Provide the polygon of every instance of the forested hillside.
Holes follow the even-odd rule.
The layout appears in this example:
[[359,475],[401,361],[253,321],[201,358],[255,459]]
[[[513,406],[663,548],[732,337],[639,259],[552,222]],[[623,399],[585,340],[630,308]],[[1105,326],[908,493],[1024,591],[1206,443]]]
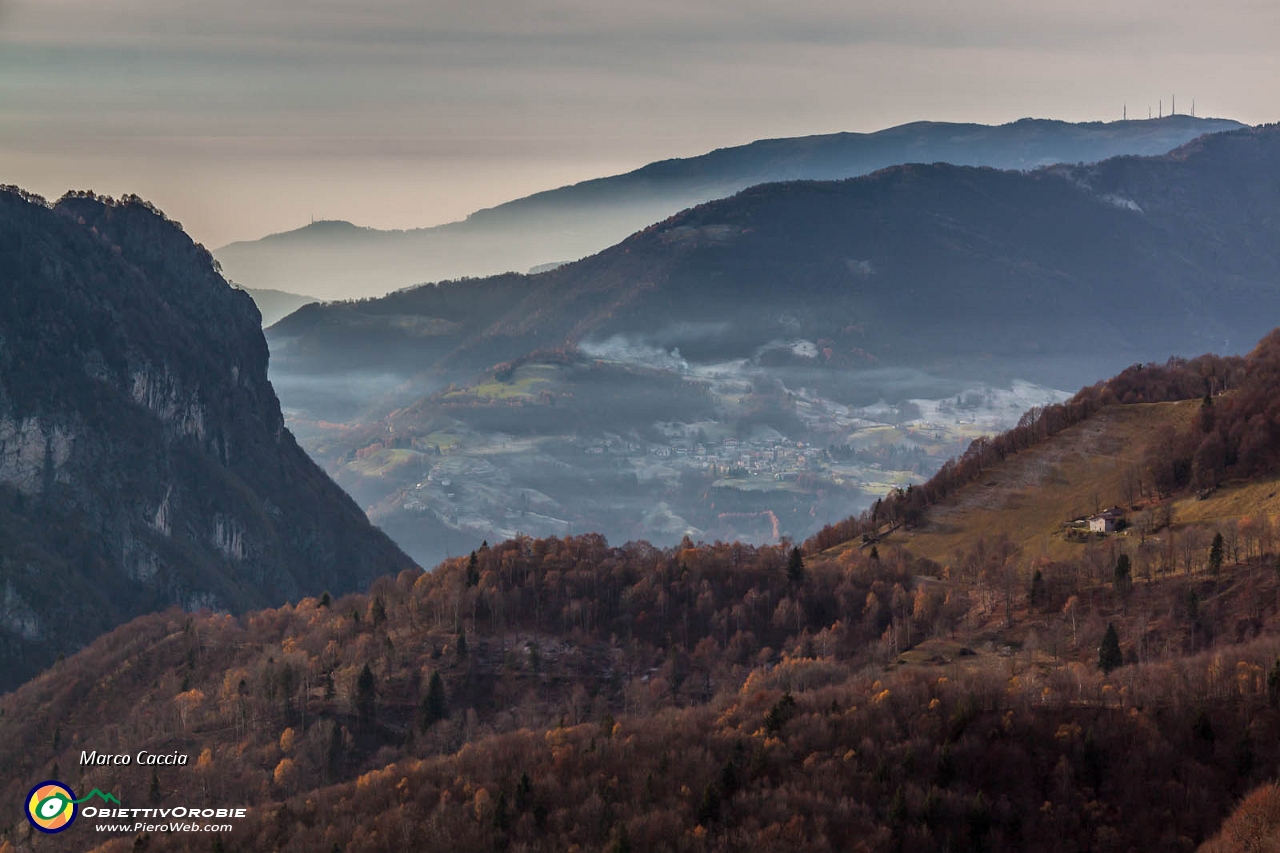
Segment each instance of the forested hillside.
[[[1161,844],[1185,849],[1213,832],[1238,796],[1278,768],[1276,577],[1270,558],[1228,562],[1220,576],[1176,574],[1123,587],[1059,565],[1040,569],[1052,579],[1036,594],[1019,582],[1011,612],[985,577],[921,581],[905,553],[808,559],[798,569],[784,552],[727,546],[660,552],[584,540],[515,542],[449,563],[430,575],[404,574],[360,598],[316,599],[243,619],[172,614],[139,619],[2,700],[0,724],[18,779],[60,773],[79,787],[115,790],[125,803],[183,803],[195,797],[254,805],[250,820],[223,840],[224,849],[479,850],[631,847],[635,849],[822,849],[858,838],[870,849],[1064,849]],[[159,769],[154,783],[130,768],[77,767],[81,748],[191,752],[192,767]],[[1110,623],[1119,629],[1119,669],[1098,669],[1098,646]],[[1011,555],[990,548],[982,572],[997,571]],[[178,837],[156,835],[151,849],[188,846]],[[1168,780],[1161,787],[1134,785],[1136,778]],[[132,836],[104,849],[129,849]],[[1242,634],[1236,618],[1254,612]]]
[[[915,518],[905,492],[880,503],[881,527],[825,550],[731,544],[611,547],[598,536],[503,542],[445,562],[429,575],[410,570],[378,581],[367,595],[320,596],[243,617],[168,612],[125,625],[0,701],[0,760],[20,770],[9,784],[18,797],[29,778],[62,777],[79,787],[117,791],[124,803],[249,803],[250,815],[216,840],[222,850],[726,850],[820,850],[857,844],[868,850],[1191,849],[1214,835],[1242,797],[1280,771],[1280,509],[1274,463],[1225,462],[1215,490],[1206,494],[1191,474],[1162,486],[1163,441],[1194,448],[1248,414],[1280,357],[1280,336],[1272,336],[1245,359],[1206,358],[1133,368],[973,451],[927,487]],[[962,526],[969,490],[1006,490],[1025,462],[1059,449],[1054,463],[1121,490],[1107,451],[1077,463],[1069,447],[1081,429],[1128,437],[1140,480],[1125,511],[1151,519],[1110,533],[1081,533],[1068,524],[1030,540],[994,522],[975,529],[941,560],[912,553],[940,517]],[[77,763],[81,749],[190,753],[193,765],[146,773]],[[129,834],[100,849],[192,849],[189,837]],[[3,837],[18,849],[62,849],[14,824]],[[1172,427],[1127,432],[1130,414]]]

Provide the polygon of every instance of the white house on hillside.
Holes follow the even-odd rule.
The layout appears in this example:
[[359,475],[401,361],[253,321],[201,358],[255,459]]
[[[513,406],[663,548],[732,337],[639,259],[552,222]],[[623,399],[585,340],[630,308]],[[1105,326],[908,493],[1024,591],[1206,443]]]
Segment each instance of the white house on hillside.
[[1088,518],[1088,528],[1092,532],[1110,533],[1116,530],[1118,522],[1122,521],[1124,517],[1123,511],[1116,506]]

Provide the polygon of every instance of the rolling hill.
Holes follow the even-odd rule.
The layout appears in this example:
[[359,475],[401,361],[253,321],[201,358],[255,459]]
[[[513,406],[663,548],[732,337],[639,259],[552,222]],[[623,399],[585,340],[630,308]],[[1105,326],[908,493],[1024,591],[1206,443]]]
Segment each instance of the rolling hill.
[[245,286],[316,294],[326,299],[375,296],[410,285],[449,278],[489,275],[587,256],[685,208],[765,182],[844,179],[905,162],[938,162],[1012,169],[1031,169],[1054,163],[1092,162],[1123,154],[1160,155],[1202,134],[1240,128],[1239,122],[1172,115],[1161,120],[1079,124],[1027,119],[1000,126],[919,122],[870,133],[846,133],[759,141],[694,157],[656,162],[626,174],[588,181],[540,193],[472,214],[466,220],[436,227],[401,231],[380,231],[340,221],[317,222],[298,230],[226,246],[214,252],[231,279]]

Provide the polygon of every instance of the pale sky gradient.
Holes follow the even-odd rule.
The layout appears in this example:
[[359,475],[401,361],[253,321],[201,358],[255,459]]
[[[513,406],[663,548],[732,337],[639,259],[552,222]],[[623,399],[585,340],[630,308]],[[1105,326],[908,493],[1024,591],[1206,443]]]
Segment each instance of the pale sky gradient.
[[919,119],[999,123],[1030,115],[1071,120],[1118,119],[1124,102],[1135,118],[1176,92],[1180,109],[1255,123],[1280,119],[1279,4],[1271,0],[1080,0],[1046,3],[1029,0],[788,0],[258,0],[0,0],[0,179],[55,198],[69,188],[145,195],[210,247],[304,225],[312,215],[392,229],[432,225],[537,190],[758,138],[880,128]]

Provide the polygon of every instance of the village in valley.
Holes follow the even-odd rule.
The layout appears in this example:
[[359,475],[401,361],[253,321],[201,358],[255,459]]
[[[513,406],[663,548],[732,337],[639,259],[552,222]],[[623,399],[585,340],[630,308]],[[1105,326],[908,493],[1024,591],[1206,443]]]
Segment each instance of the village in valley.
[[[963,452],[973,439],[1011,427],[1027,408],[1063,399],[1062,393],[1016,381],[1008,389],[977,385],[956,396],[852,405],[807,387],[770,386],[785,418],[759,419],[760,378],[741,365],[659,371],[670,380],[704,388],[705,404],[685,420],[678,409],[653,410],[651,421],[641,416],[575,418],[567,411],[546,430],[521,432],[521,422],[545,415],[557,399],[582,405],[586,394],[563,379],[564,369],[534,364],[515,369],[505,381],[442,395],[450,421],[397,419],[388,432],[333,465],[336,478],[367,507],[376,523],[393,530],[429,530],[451,550],[517,535],[548,536],[595,529],[616,543],[638,538],[667,546],[684,538],[767,543],[805,538],[826,524],[860,511],[889,491],[919,483],[948,458]],[[649,368],[639,380],[630,372],[621,382],[655,381]]]

